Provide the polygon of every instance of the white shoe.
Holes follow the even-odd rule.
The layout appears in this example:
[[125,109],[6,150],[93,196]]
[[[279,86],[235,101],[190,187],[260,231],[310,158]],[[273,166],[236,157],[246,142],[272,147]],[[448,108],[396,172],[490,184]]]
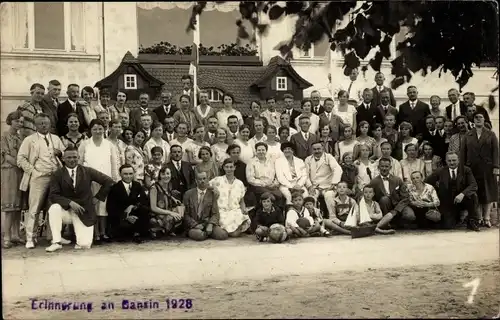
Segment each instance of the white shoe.
[[77,244],[76,244],[74,248],[74,249],[78,250],[85,249],[90,249],[90,246],[81,246]]
[[58,250],[62,249],[62,245],[58,243],[53,243],[53,244],[45,249],[48,252],[54,252]]
[[71,244],[71,241],[64,238],[61,238],[60,243],[60,244],[64,245],[68,245]]
[[25,246],[27,249],[31,249],[35,248],[35,243],[34,245],[33,241],[27,241]]

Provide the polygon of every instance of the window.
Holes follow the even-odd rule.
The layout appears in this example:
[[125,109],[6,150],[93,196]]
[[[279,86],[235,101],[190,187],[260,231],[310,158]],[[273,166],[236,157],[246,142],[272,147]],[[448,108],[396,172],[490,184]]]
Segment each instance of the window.
[[299,50],[298,54],[298,58],[301,59],[324,59],[324,57],[328,55],[328,50],[330,49],[330,45],[329,40],[325,38],[316,43],[311,45],[310,49],[305,51],[301,50]]
[[125,74],[124,77],[124,89],[137,89],[137,75],[133,74]]
[[314,56],[314,45],[312,44],[310,49],[308,50],[300,50],[300,55],[299,53],[300,58],[310,58]]
[[287,77],[276,77],[276,90],[279,91],[287,91]]
[[221,90],[215,89],[207,89],[208,97],[210,102],[221,102],[224,94]]
[[12,34],[13,38],[12,48],[30,51],[48,50],[52,51],[79,52],[85,52],[85,28],[84,3],[74,2],[19,2],[17,3],[10,3],[12,12],[13,26]]

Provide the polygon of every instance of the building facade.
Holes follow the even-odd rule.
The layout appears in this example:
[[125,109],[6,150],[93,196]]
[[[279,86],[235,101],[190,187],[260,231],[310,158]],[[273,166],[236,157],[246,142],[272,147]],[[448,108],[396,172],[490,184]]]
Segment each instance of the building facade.
[[[192,2],[26,2],[7,3],[3,1],[1,8],[1,117],[3,122],[7,113],[15,109],[29,94],[29,86],[36,82],[47,85],[50,80],[57,79],[63,84],[62,100],[65,95],[65,87],[71,83],[90,86],[112,74],[120,65],[125,54],[129,52],[138,58],[139,46],[147,47],[163,41],[182,47],[192,44],[192,34],[184,32],[193,7]],[[313,86],[303,90],[306,97],[313,90],[319,90],[323,97],[330,96],[328,74],[332,73],[332,83],[340,83],[345,79],[341,69],[343,58],[336,53],[329,54],[329,43],[325,40],[316,44],[307,52],[294,50],[291,64],[296,72]],[[228,2],[221,4],[209,2],[199,21],[202,45],[215,47],[236,42],[236,30],[235,21],[240,17],[238,2]],[[270,23],[266,36],[257,37],[256,49],[261,62],[265,67],[272,58],[278,55],[277,44],[289,38],[293,31],[296,17],[284,17]],[[442,108],[448,104],[446,93],[448,89],[458,87],[451,74],[443,74],[440,78],[436,72],[424,78],[417,74],[413,78],[411,84],[417,86],[422,100],[427,101],[431,95],[438,94],[442,99]],[[474,69],[474,76],[463,90],[476,92],[477,104],[486,100],[492,88],[498,84],[494,76],[495,68]],[[374,71],[370,70],[359,76],[368,88],[373,86]],[[406,84],[394,91],[398,103],[406,100]],[[389,83],[390,79],[390,63],[384,61],[382,69]],[[499,118],[497,109],[490,115],[495,125]],[[340,27],[348,21],[338,23]]]

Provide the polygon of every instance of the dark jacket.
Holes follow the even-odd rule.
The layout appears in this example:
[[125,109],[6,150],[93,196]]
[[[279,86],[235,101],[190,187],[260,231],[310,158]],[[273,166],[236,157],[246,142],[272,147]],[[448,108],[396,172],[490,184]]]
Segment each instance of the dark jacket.
[[190,163],[181,160],[181,169],[182,170],[178,171],[175,165],[170,160],[165,166],[170,169],[171,175],[172,190],[176,190],[180,192],[180,200],[186,191],[190,189],[195,187],[195,174],[193,169]]
[[400,105],[397,117],[397,121],[398,125],[404,121],[411,123],[413,127],[413,136],[424,133],[426,129],[425,120],[428,115],[430,115],[430,109],[429,105],[425,103],[418,99],[414,109],[411,108],[409,101],[407,101]]
[[205,226],[209,224],[219,225],[219,212],[217,204],[217,199],[213,191],[208,189],[204,193],[202,205],[198,205],[198,188],[192,188],[185,193],[183,199],[183,203],[185,207],[184,218],[184,223],[187,230],[194,228],[196,225],[201,224]]
[[164,124],[165,119],[168,117],[172,117],[174,114],[178,109],[174,104],[171,104],[167,114],[166,112],[163,105],[160,106],[154,109],[153,111],[156,115],[159,122],[163,124]]
[[66,167],[59,168],[51,177],[49,192],[49,201],[53,204],[59,204],[63,209],[67,210],[71,209],[69,205],[71,201],[76,202],[85,209],[85,212],[79,216],[83,224],[88,227],[96,224],[96,215],[95,206],[93,203],[92,186],[92,182],[96,182],[102,186],[99,191],[94,197],[101,201],[105,200],[111,187],[114,183],[112,179],[96,170],[85,166],[78,165],[76,173],[76,187],[73,187],[73,182]]
[[456,183],[456,191],[454,195],[449,187],[451,178],[450,174],[450,170],[447,166],[437,170],[425,179],[425,182],[431,185],[436,189],[438,197],[442,202],[447,200],[453,202],[454,198],[460,193],[462,193],[467,197],[471,198],[477,191],[478,186],[470,168],[466,166],[460,166],[457,168]]
[[59,100],[58,102],[57,98],[55,104],[54,101],[47,93],[43,98],[40,104],[44,113],[46,113],[49,117],[51,121],[51,128],[50,132],[54,134],[58,134],[57,129],[58,112],[58,108],[60,105]]
[[109,216],[110,224],[117,225],[121,224],[126,219],[125,209],[131,205],[138,207],[134,210],[140,211],[142,213],[147,213],[149,209],[149,199],[140,183],[136,181],[132,181],[130,194],[128,194],[122,181],[119,181],[112,186],[109,192],[106,203],[106,209]]
[[279,224],[284,225],[285,223],[285,216],[280,208],[273,206],[271,212],[264,212],[262,208],[258,208],[256,212],[256,217],[257,225],[262,226],[269,227],[274,224]]
[[[62,136],[67,134],[69,130],[67,126],[67,119],[68,115],[75,112],[70,102],[67,100],[60,104],[57,110],[57,126],[58,136]],[[80,106],[76,105],[76,113],[78,117],[80,124],[79,133],[83,133],[87,132],[87,127],[83,113],[83,112]]]

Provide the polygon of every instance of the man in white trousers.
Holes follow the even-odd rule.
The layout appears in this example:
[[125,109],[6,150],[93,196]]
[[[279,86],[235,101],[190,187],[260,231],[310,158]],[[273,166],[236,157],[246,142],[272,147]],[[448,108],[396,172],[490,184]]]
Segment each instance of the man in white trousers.
[[[64,151],[63,158],[65,166],[56,171],[52,176],[50,181],[49,200],[51,205],[48,211],[49,218],[49,223],[53,234],[51,246],[46,248],[46,252],[53,252],[61,249],[63,244],[69,244],[68,241],[61,238],[61,230],[63,224],[73,224],[76,237],[76,242],[75,249],[90,249],[93,238],[94,226],[97,220],[95,205],[96,201],[104,201],[111,187],[114,183],[112,179],[96,170],[84,166],[78,165],[79,156],[78,151],[75,147],[71,146]],[[97,194],[93,198],[91,190],[92,182],[98,183],[101,187]]]

